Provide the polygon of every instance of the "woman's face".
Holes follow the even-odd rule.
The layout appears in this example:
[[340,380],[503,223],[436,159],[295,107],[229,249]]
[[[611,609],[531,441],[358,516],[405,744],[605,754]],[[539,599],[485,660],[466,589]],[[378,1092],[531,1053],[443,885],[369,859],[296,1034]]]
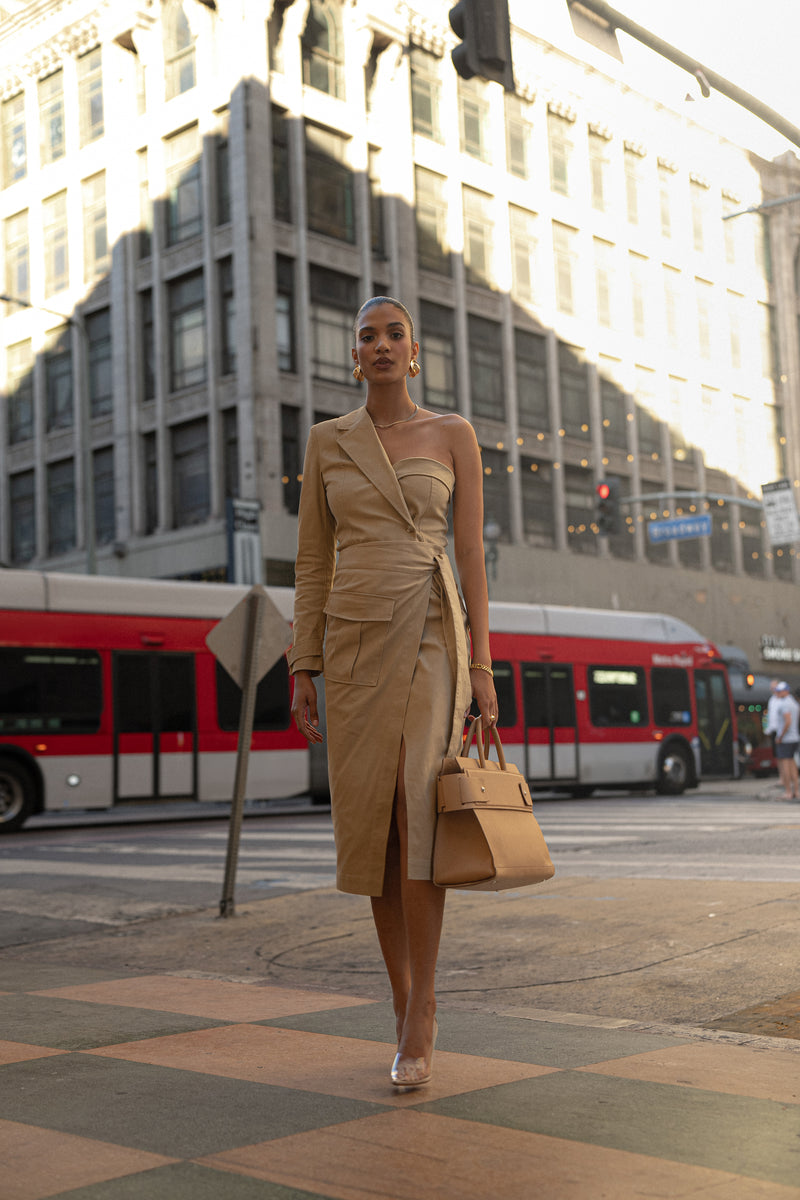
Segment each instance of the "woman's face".
[[408,321],[401,310],[390,304],[380,304],[369,307],[359,316],[356,329],[356,345],[352,351],[353,360],[360,365],[366,379],[371,382],[393,382],[407,374],[411,359],[415,357],[419,350],[418,343],[412,341]]

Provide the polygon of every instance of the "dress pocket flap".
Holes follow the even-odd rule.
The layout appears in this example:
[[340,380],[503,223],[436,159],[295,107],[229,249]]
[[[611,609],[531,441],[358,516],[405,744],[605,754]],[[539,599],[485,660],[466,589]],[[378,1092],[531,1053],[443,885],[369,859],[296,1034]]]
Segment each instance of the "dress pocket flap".
[[330,594],[324,610],[326,615],[354,621],[391,621],[395,602],[391,597],[343,591]]

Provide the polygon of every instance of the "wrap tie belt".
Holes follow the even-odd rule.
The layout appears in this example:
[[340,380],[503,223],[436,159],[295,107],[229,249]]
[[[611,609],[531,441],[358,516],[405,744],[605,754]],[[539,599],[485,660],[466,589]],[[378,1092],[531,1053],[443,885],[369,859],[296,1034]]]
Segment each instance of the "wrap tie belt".
[[432,588],[441,602],[445,643],[455,682],[455,699],[448,753],[456,753],[461,744],[465,718],[471,702],[472,692],[469,671],[469,652],[465,621],[465,611],[459,594],[450,560],[444,548],[415,530],[415,540],[397,540],[374,542],[362,542],[339,549],[337,570],[332,591],[337,592],[336,583],[348,569],[367,569],[373,572],[397,573],[421,586],[430,578]]

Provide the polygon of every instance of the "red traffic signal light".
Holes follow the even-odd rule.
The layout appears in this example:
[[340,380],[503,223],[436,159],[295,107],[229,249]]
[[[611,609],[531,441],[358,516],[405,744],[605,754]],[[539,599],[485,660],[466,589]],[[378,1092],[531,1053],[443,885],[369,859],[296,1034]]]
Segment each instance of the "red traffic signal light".
[[619,532],[619,480],[615,479],[599,481],[596,485],[595,523],[599,534],[603,536],[610,536]]
[[500,83],[507,91],[514,92],[514,86],[508,5],[508,0],[460,0],[449,12],[450,25],[462,43],[453,49],[451,56],[453,64],[458,74],[467,79],[477,76]]

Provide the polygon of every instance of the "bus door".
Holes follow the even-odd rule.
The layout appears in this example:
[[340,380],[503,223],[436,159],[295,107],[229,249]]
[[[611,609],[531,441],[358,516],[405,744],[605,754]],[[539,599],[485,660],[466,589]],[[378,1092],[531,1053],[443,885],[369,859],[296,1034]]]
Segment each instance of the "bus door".
[[733,753],[734,737],[732,710],[724,672],[716,670],[697,669],[695,673],[695,690],[698,731],[700,743],[701,775],[731,775],[734,771],[734,757]]
[[572,666],[564,664],[522,663],[525,734],[526,774],[531,781],[575,781],[578,776],[578,747]]
[[197,798],[196,708],[193,653],[119,652],[114,654],[114,757],[115,801],[136,798]]

